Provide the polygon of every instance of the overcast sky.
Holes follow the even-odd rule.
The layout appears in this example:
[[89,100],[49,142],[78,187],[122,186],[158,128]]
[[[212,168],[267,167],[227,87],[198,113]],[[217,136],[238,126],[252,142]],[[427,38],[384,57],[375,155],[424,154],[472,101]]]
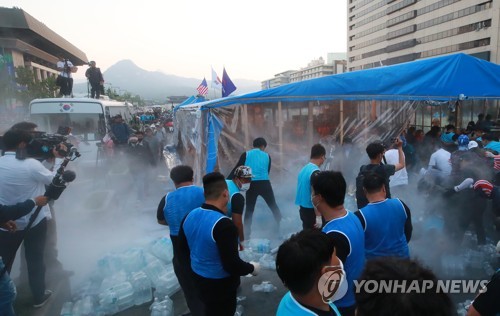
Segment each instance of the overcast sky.
[[[89,60],[94,60],[103,71],[120,60],[130,59],[143,69],[194,78],[211,78],[211,65],[221,78],[224,65],[231,78],[241,78],[261,81],[272,77],[277,73],[306,66],[308,62],[321,56],[325,59],[328,52],[346,52],[346,0],[315,0],[309,1],[263,0],[244,1],[224,0],[201,1],[197,0],[163,0],[123,1],[97,0],[49,0],[0,0],[0,7],[19,7],[60,35],[84,52]],[[75,77],[82,79],[85,67],[81,67]]]

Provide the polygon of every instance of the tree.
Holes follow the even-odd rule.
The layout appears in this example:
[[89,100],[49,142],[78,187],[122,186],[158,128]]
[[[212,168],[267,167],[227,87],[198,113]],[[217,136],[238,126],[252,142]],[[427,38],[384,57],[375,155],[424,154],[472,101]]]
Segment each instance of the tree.
[[17,76],[15,80],[18,85],[16,93],[16,98],[20,99],[24,104],[28,104],[32,100],[38,98],[46,98],[53,97],[58,89],[56,85],[56,80],[53,76],[42,80],[38,80],[35,75],[32,69],[20,66],[16,68],[16,74]]

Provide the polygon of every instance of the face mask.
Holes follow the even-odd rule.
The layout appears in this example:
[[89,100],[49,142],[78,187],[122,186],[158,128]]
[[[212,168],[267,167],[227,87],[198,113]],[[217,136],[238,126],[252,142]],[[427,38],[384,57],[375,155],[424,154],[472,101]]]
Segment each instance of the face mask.
[[318,288],[324,302],[329,303],[334,302],[342,298],[346,293],[348,289],[348,286],[346,278],[346,273],[342,261],[339,260],[339,265],[326,267],[326,272],[322,275],[318,284]]
[[239,190],[242,192],[243,192],[247,191],[250,187],[250,183],[243,183],[242,182],[241,187]]

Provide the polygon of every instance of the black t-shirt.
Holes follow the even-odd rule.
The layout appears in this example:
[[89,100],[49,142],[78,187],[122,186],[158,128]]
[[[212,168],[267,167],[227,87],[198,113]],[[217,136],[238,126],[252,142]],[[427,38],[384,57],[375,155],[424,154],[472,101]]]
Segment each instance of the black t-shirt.
[[336,256],[344,263],[345,263],[347,258],[351,251],[350,244],[350,242],[347,237],[343,234],[339,232],[331,232],[327,233],[328,237],[332,238],[335,245],[336,252]]
[[231,199],[231,210],[233,214],[237,214],[242,215],[243,213],[244,208],[245,204],[245,199],[241,193],[237,193],[233,195]]
[[500,269],[493,276],[490,281],[487,285],[487,291],[483,293],[476,297],[472,304],[475,309],[483,316],[496,315],[500,313],[500,304],[499,300],[500,296]]
[[160,200],[158,207],[157,208],[157,220],[160,221],[166,221],[166,219],[164,215],[164,211],[166,195]]

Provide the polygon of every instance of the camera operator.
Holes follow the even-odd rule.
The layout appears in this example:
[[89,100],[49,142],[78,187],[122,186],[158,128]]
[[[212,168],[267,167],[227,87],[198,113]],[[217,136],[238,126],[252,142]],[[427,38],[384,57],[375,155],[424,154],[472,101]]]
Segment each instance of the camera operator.
[[94,61],[90,61],[89,66],[91,67],[86,70],[85,75],[86,76],[91,87],[91,98],[94,98],[99,99],[100,97],[101,91],[104,84],[104,79],[100,69],[96,67],[96,62]]
[[60,56],[60,60],[57,63],[57,68],[60,72],[57,78],[56,84],[61,88],[59,94],[62,98],[63,96],[72,97],[73,79],[71,73],[75,73],[77,71],[77,67],[72,64],[69,60]]
[[[34,196],[44,195],[45,191],[45,186],[50,184],[56,173],[45,168],[41,162],[32,158],[25,158],[28,145],[32,139],[32,135],[27,130],[11,129],[4,134],[5,154],[0,159],[0,204],[9,205],[18,203]],[[34,300],[34,307],[41,307],[46,303],[52,292],[45,287],[45,271],[44,254],[47,235],[47,220],[51,218],[49,207],[45,205],[34,221],[31,229],[24,234],[24,244],[29,283]],[[25,229],[34,210],[29,214],[18,219],[14,222],[10,221],[3,225],[0,231],[0,254],[9,273],[23,234],[20,230]],[[53,148],[53,155],[57,158],[62,158],[57,149]],[[57,170],[62,161],[56,158],[54,170]],[[66,150],[66,146],[60,145],[60,149]]]
[[[43,206],[47,204],[48,198],[44,196],[38,196],[33,199],[29,199],[23,202],[18,203],[14,205],[0,205],[0,225],[17,219],[31,212],[35,206]],[[10,316],[15,314],[13,308],[13,303],[16,297],[16,288],[5,268],[2,258],[0,256],[0,315]],[[8,226],[10,230],[15,229],[15,222],[10,222]]]

